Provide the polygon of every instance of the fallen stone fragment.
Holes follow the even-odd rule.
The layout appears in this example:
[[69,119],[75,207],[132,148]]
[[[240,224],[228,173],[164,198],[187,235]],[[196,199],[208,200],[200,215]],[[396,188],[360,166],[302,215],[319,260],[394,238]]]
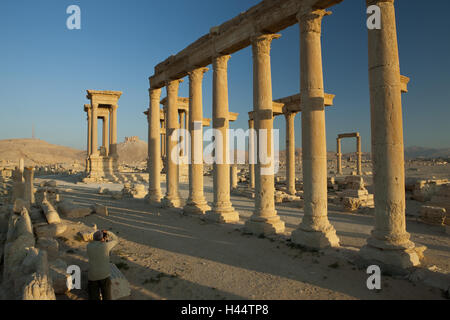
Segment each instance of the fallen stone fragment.
[[38,238],[53,238],[57,237],[61,235],[66,231],[67,227],[68,226],[64,223],[61,223],[57,224],[52,224],[37,226],[35,229],[36,234]]

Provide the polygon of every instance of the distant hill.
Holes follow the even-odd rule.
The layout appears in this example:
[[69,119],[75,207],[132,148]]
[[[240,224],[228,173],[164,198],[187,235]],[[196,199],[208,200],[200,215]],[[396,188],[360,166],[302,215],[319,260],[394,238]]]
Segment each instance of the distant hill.
[[450,148],[445,148],[441,149],[435,148],[419,147],[415,146],[413,147],[409,147],[405,148],[405,158],[408,159],[413,159],[422,158],[426,159],[441,158],[450,158]]
[[119,143],[117,146],[119,157],[119,162],[129,164],[138,164],[147,160],[148,152],[148,146],[147,142],[140,140],[135,137],[131,137],[135,139],[127,138],[126,137],[125,142]]
[[36,139],[11,139],[7,140],[0,140],[0,159],[5,162],[10,161],[17,164],[21,158],[23,158],[27,166],[57,164],[64,164],[62,163],[72,164],[75,162],[80,164],[84,164],[86,153],[87,152],[63,146],[54,145],[42,140]]

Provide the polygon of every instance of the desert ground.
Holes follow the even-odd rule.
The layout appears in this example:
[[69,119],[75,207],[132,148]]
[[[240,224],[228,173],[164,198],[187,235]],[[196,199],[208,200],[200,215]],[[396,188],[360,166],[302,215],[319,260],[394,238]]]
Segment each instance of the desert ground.
[[[87,272],[86,242],[81,241],[77,235],[78,231],[91,230],[94,224],[100,229],[110,230],[120,237],[120,244],[112,252],[112,262],[116,264],[130,283],[131,299],[440,299],[445,298],[445,293],[435,287],[400,276],[385,275],[382,279],[382,290],[368,291],[366,284],[368,275],[365,270],[352,261],[358,250],[365,242],[372,228],[373,216],[344,212],[330,203],[329,217],[341,241],[342,249],[331,249],[320,253],[297,248],[289,242],[289,235],[300,223],[303,212],[295,203],[278,204],[277,212],[286,223],[286,234],[267,237],[257,237],[243,233],[243,225],[252,213],[253,202],[245,197],[233,195],[232,202],[241,217],[240,223],[220,225],[206,222],[200,217],[184,216],[180,210],[150,207],[144,199],[131,199],[113,200],[109,194],[99,194],[99,188],[106,188],[112,191],[121,191],[122,184],[80,184],[75,176],[44,176],[36,179],[36,183],[49,180],[57,181],[62,197],[80,206],[88,207],[95,203],[108,206],[109,216],[90,215],[84,218],[67,220],[69,226],[66,232],[58,238],[61,253],[68,263],[80,265],[84,273]],[[439,226],[426,225],[418,220],[419,201],[407,200],[407,227],[416,245],[426,245],[426,268],[446,273],[450,272],[450,237],[444,234]],[[408,178],[433,176],[441,179],[450,178],[450,165],[427,166],[415,161],[407,167],[418,169]],[[59,295],[57,299],[87,299],[86,290],[75,290],[66,295]],[[205,177],[205,192],[208,201],[212,201],[212,177]],[[180,187],[182,198],[188,198],[188,184],[182,183]]]

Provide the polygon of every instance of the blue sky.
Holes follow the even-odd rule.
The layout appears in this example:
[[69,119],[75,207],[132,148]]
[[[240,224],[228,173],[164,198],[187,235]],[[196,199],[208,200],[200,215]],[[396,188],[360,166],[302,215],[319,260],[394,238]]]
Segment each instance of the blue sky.
[[[138,136],[143,140],[147,140],[147,122],[142,112],[148,107],[148,77],[153,74],[154,66],[208,32],[210,28],[232,18],[259,2],[255,0],[169,0],[165,1],[143,0],[2,0],[0,4],[0,39],[2,46],[0,53],[0,139],[23,138],[31,137],[34,123],[37,137],[48,142],[82,149],[86,148],[86,116],[82,107],[87,102],[85,89],[118,90],[125,92],[119,102],[118,137],[121,142],[125,136]],[[450,7],[450,1],[442,0],[434,1],[432,6],[418,0],[396,0],[400,58],[402,74],[411,77],[409,92],[403,96],[405,146],[450,147],[450,87],[450,21],[447,17]],[[335,138],[339,133],[359,131],[363,138],[363,151],[370,151],[370,113],[367,62],[367,38],[365,0],[346,0],[331,9],[334,14],[323,19],[323,56],[325,87],[326,92],[336,94],[335,106],[326,110],[328,150],[335,150]],[[281,32],[282,38],[272,43],[272,60],[273,98],[278,98],[299,93],[299,31],[297,24]],[[230,110],[242,114],[232,127],[247,128],[247,112],[252,109],[252,51],[248,48],[233,55],[229,63],[229,92]],[[67,7],[73,3],[81,7],[81,30],[66,29]],[[212,117],[212,70],[206,74],[204,82],[204,116]],[[280,129],[281,148],[284,148],[284,118],[275,119],[275,127]],[[296,145],[301,148],[301,120],[299,114],[296,118]],[[354,151],[354,141],[343,141],[344,152]],[[188,96],[188,80],[181,85],[180,96]]]

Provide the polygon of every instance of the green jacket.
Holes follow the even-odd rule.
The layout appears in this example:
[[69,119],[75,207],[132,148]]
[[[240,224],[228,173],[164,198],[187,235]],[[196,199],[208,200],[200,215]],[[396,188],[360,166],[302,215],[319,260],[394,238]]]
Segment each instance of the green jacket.
[[110,252],[118,243],[118,237],[111,232],[108,232],[109,242],[91,241],[87,246],[87,252],[89,261],[88,281],[96,281],[105,279],[110,277]]

